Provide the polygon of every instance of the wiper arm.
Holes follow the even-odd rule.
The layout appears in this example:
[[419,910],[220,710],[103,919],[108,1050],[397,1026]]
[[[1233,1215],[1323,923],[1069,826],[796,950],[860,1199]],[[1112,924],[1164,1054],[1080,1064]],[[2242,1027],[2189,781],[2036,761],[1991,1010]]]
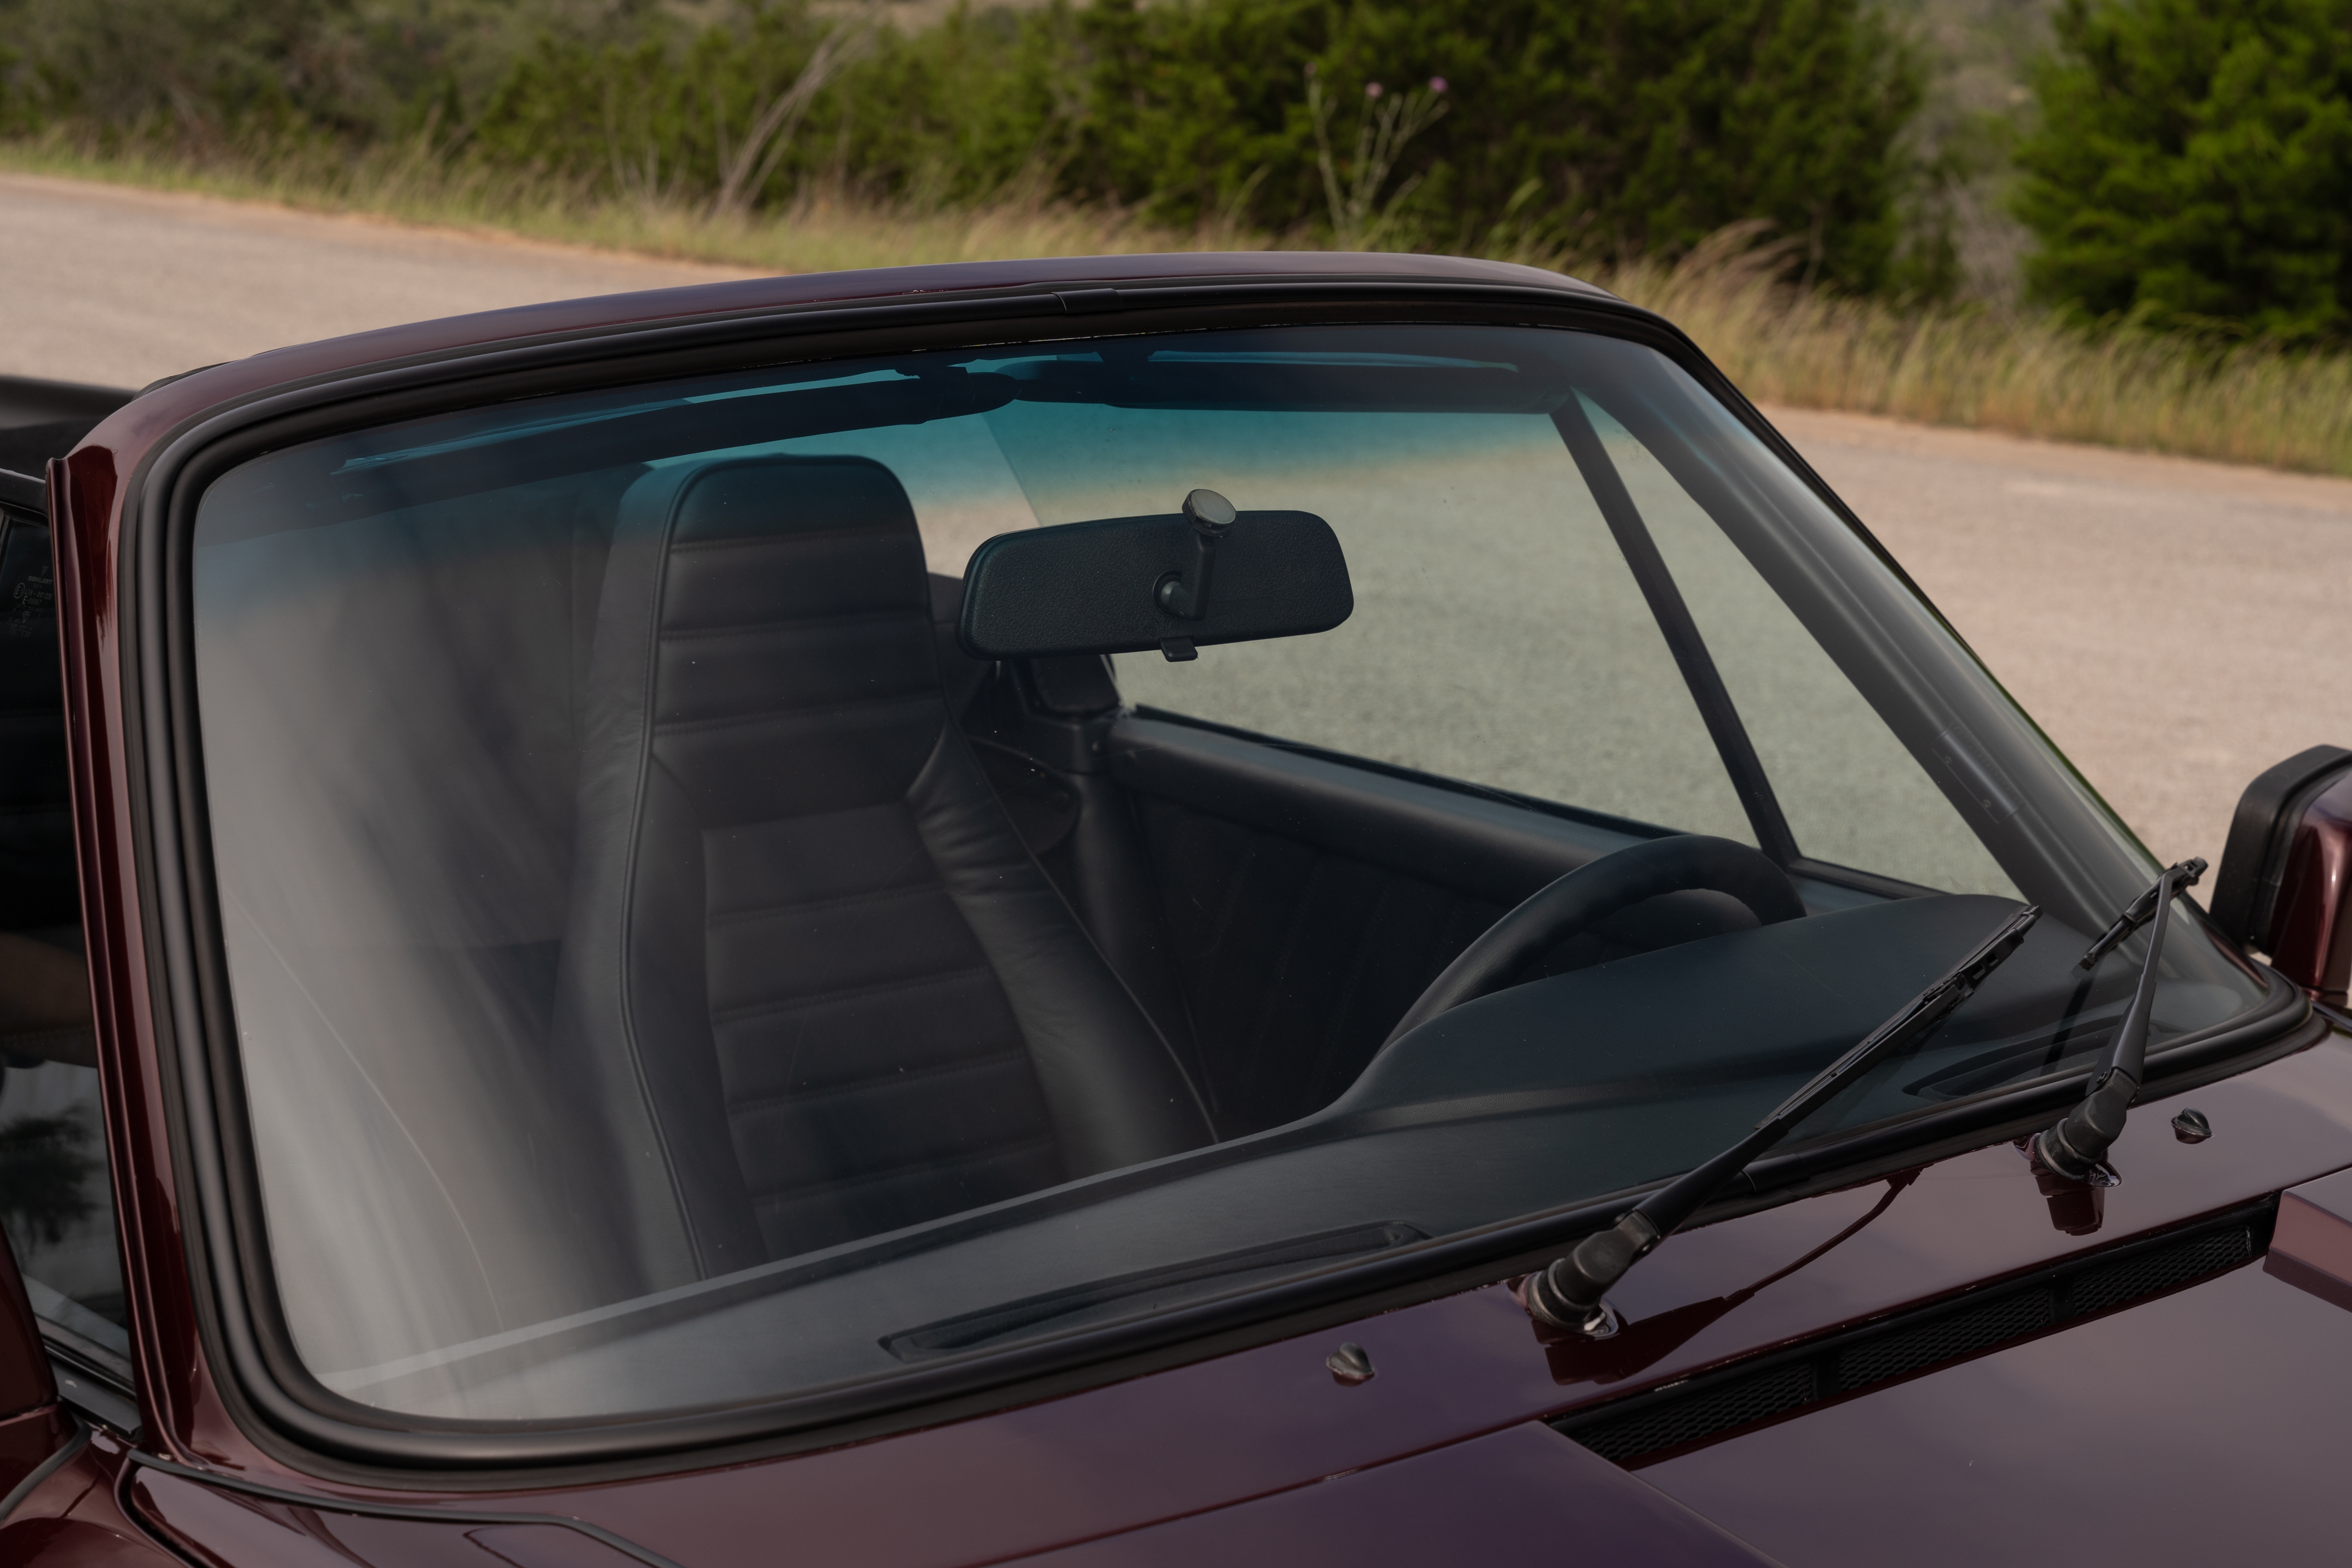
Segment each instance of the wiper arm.
[[1528,1312],[1545,1323],[1597,1336],[1613,1332],[1615,1320],[1602,1299],[1631,1268],[1791,1130],[1870,1066],[1925,1040],[2014,952],[2041,916],[2038,906],[2027,906],[2011,916],[1964,958],[1765,1117],[1739,1142],[1642,1200],[1609,1228],[1586,1237],[1572,1252],[1530,1278],[1524,1290]]
[[2193,857],[2171,866],[2104,932],[2081,958],[2079,967],[2087,972],[2143,925],[2154,922],[2133,997],[2103,1063],[2082,1101],[2058,1124],[2033,1138],[2033,1155],[2051,1171],[2077,1181],[2089,1179],[2126,1124],[2127,1111],[2141,1084],[2159,961],[2172,902],[2179,893],[2198,883],[2208,862]]

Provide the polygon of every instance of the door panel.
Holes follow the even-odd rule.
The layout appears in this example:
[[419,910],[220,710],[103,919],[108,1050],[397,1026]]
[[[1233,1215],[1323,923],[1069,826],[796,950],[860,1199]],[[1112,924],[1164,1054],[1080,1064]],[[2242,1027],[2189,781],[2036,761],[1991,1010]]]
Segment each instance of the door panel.
[[1277,1124],[1333,1098],[1356,1077],[1393,1024],[1443,967],[1502,914],[1505,906],[1379,864],[1140,793],[1138,805],[1172,949],[1187,997],[1220,1131],[1230,1135]]
[[[1352,1082],[1428,982],[1508,909],[1559,875],[1649,835],[1633,825],[1609,827],[1166,719],[1128,716],[1112,729],[1107,749],[1112,778],[1128,791],[1147,847],[1156,901],[1190,1016],[1204,1083],[1224,1137],[1290,1121],[1330,1101]],[[1692,892],[1651,901],[1559,946],[1529,972],[1532,978],[1755,923],[1746,910],[1723,895]]]

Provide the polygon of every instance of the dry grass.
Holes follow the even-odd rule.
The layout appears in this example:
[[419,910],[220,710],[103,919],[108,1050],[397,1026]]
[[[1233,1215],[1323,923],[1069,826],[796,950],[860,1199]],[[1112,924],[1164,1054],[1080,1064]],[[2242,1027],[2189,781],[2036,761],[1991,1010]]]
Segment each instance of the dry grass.
[[[1911,308],[1801,291],[1777,280],[1772,248],[1733,230],[1677,265],[1583,269],[1553,256],[1513,256],[1570,270],[1676,321],[1755,399],[2315,472],[2352,475],[2352,357],[2224,346],[2146,333],[2089,334],[2044,317],[1950,308]],[[356,163],[310,152],[206,160],[93,152],[54,137],[0,145],[0,167],[391,217],[672,257],[797,272],[988,258],[1266,247],[1270,238],[1223,227],[1175,233],[1119,214],[1017,199],[984,208],[890,211],[839,201],[813,201],[779,214],[715,217],[686,205],[585,199],[577,192],[509,174],[449,170],[430,158],[392,152]]]
[[1672,268],[1638,267],[1588,277],[1677,322],[1754,399],[2313,472],[2352,475],[2352,356],[2284,351],[2262,345],[2226,346],[2145,332],[2085,333],[2047,317],[1954,309],[1902,310],[1878,302],[1806,294],[1780,284],[1732,235]]
[[137,152],[96,154],[62,135],[0,143],[0,169],[270,202],[307,211],[368,214],[417,223],[582,245],[671,259],[705,261],[791,273],[968,260],[1181,250],[1266,248],[1267,238],[1224,226],[1178,233],[1118,214],[1018,198],[985,207],[891,211],[836,199],[816,198],[780,214],[716,214],[688,204],[591,198],[561,183],[477,168],[452,169],[414,152],[390,152],[354,161],[302,147],[259,156],[196,159]]

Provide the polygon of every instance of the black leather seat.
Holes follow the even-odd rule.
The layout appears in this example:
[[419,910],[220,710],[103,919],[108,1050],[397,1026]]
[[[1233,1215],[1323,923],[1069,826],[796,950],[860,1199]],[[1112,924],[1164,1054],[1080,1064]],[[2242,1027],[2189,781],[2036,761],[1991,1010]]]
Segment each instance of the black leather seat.
[[732,1271],[1196,1146],[1212,1137],[1199,1098],[1168,1048],[1019,841],[945,707],[921,546],[908,497],[889,470],[862,458],[762,458],[657,470],[633,486],[620,507],[585,691],[578,838],[555,1031],[610,1124],[647,1287]]

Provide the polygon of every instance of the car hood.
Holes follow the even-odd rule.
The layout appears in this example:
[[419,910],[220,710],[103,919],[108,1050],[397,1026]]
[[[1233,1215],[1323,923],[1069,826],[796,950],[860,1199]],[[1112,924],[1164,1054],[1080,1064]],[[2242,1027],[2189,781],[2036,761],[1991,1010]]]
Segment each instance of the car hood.
[[[2352,1437],[2352,1293],[2293,1260],[2286,1225],[2267,1255],[2158,1297],[1639,1468],[1637,1477],[1784,1562],[1813,1565],[2133,1563],[2137,1564],[2339,1562],[2352,1547],[2352,1519],[2341,1499],[2343,1458]],[[2352,1179],[2340,1174],[2287,1197],[2316,1194],[2333,1213],[2352,1213]],[[2334,1218],[2340,1253],[2352,1227]]]
[[[763,1562],[788,1538],[795,1563],[926,1568],[1033,1558],[1073,1563],[1431,1562],[1520,1545],[1598,1562],[1953,1563],[2211,1561],[2227,1542],[2289,1561],[2336,1553],[2347,1520],[2329,1483],[2352,1432],[2351,1249],[2352,1147],[2352,1037],[2334,1031],[2309,1048],[2136,1110],[2112,1156],[2122,1182],[2097,1194],[2046,1193],[2019,1149],[2003,1143],[1676,1235],[1612,1297],[1627,1323],[1613,1340],[1570,1343],[1538,1333],[1505,1284],[1492,1284],[1026,1406],[847,1446],[708,1469],[429,1504],[581,1520],[684,1568]],[[1591,1445],[1594,1420],[1784,1360],[1943,1320],[2055,1279],[2075,1302],[2048,1320],[1951,1345],[1847,1394],[1830,1390],[1613,1464]],[[389,1535],[425,1531],[488,1552],[464,1521],[403,1523],[243,1503],[202,1480],[141,1469],[131,1498],[157,1525],[225,1561],[307,1561],[284,1547],[221,1551],[264,1530],[363,1564],[414,1561]],[[2170,1255],[2218,1228],[2242,1235],[2238,1249],[2168,1277],[2117,1270],[2132,1259]],[[1343,1341],[1363,1348],[1375,1375],[1345,1383],[1325,1363]],[[2205,1113],[2211,1137],[2184,1143],[2169,1120],[2189,1106]],[[573,1534],[562,1562],[627,1562]]]

